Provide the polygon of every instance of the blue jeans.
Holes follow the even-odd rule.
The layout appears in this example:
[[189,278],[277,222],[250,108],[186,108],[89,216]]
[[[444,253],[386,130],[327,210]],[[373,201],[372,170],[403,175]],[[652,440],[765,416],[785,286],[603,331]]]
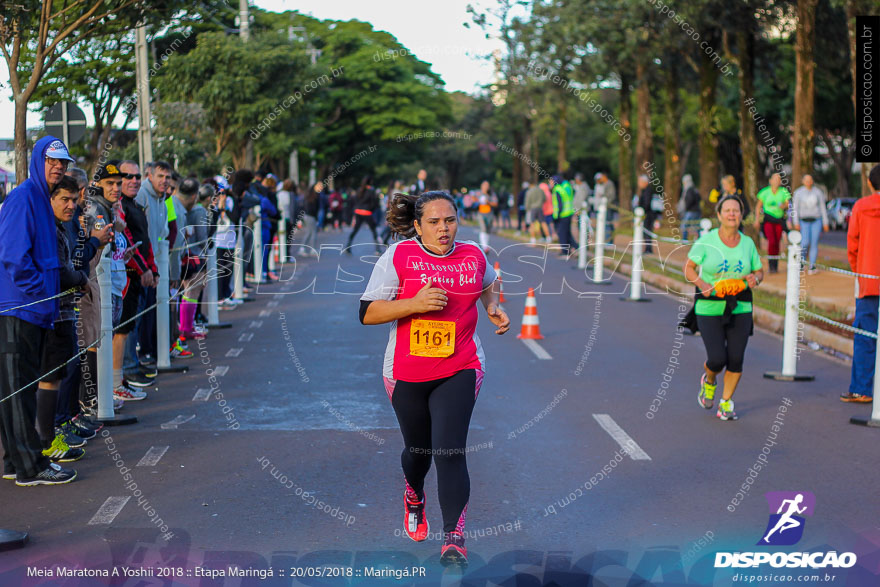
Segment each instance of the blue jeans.
[[688,240],[688,235],[692,230],[698,238],[699,234],[699,221],[701,218],[701,213],[698,211],[685,211],[681,219],[682,235],[682,240]]
[[[858,334],[854,334],[854,351],[849,390],[850,393],[873,397],[873,382],[875,375],[875,361],[877,345],[877,340]],[[853,326],[876,334],[878,325],[878,303],[880,296],[867,296],[856,299],[856,311]]]
[[[123,365],[123,374],[130,375],[138,372],[140,363],[138,359],[137,350],[137,346],[139,338],[139,332],[141,327],[143,315],[135,320],[134,327],[127,337],[126,341]],[[146,306],[146,288],[141,288],[138,301],[137,310],[137,314],[143,311]]]
[[816,263],[818,252],[818,243],[822,228],[822,223],[820,219],[814,220],[803,220],[800,222],[801,232],[803,239],[802,243],[803,251],[802,255],[808,255],[809,262],[809,266],[813,267]]

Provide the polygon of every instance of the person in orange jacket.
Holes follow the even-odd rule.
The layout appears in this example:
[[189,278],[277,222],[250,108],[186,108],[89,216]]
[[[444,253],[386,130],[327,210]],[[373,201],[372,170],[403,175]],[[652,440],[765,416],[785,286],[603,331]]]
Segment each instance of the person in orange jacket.
[[[852,210],[847,237],[847,249],[849,261],[852,271],[866,275],[880,276],[880,165],[875,165],[870,171],[868,179],[872,194],[857,200]],[[848,392],[839,396],[842,402],[871,403],[873,399],[873,382],[875,375],[875,359],[877,347],[877,340],[858,334],[854,334],[854,350],[850,384]],[[858,286],[854,327],[871,332],[876,334],[878,325],[878,300],[880,300],[880,279],[874,278],[858,277]]]

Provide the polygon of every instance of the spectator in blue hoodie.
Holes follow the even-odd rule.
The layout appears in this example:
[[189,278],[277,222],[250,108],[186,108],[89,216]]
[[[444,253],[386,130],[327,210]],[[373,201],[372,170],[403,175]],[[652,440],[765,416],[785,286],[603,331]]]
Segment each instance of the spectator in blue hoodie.
[[0,338],[3,342],[0,352],[0,438],[4,447],[4,478],[15,475],[16,484],[21,486],[68,483],[76,478],[76,471],[63,469],[43,455],[39,436],[36,431],[36,396],[33,383],[41,377],[40,366],[47,331],[59,316],[59,300],[60,264],[58,254],[55,218],[50,201],[50,193],[60,181],[72,159],[64,143],[51,135],[38,140],[34,147],[29,168],[29,178],[9,194],[0,210],[0,234],[8,236],[0,239]]
[[272,253],[272,240],[274,233],[275,224],[281,217],[276,207],[268,196],[261,194],[260,199],[261,220],[260,224],[263,249],[262,262],[262,268],[263,280],[278,281],[277,275],[269,272],[269,257]]

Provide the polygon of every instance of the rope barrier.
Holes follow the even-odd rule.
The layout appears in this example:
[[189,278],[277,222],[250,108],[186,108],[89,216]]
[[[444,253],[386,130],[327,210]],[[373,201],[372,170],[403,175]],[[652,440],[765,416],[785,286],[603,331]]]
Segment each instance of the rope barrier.
[[643,232],[659,241],[672,243],[675,244],[693,244],[694,241],[683,239],[675,239],[659,235],[653,232],[648,229],[643,228]]
[[880,276],[858,273],[822,264],[817,264],[816,266],[825,270],[840,274],[863,278],[872,279],[880,279]]
[[805,315],[823,322],[834,326],[843,330],[871,338],[876,339],[878,338],[877,334],[842,323],[836,321],[821,315],[812,312],[805,309],[800,309],[800,312]]
[[77,291],[77,288],[70,288],[70,289],[50,297],[25,304],[11,308],[0,311],[0,314],[12,311],[18,309],[41,303],[47,301],[62,297],[69,294]]
[[[55,372],[69,364],[78,358],[89,349],[100,343],[104,336],[103,334],[94,341],[88,345],[76,354],[69,360],[48,372],[40,375],[38,378],[22,387],[1,400],[0,403],[4,402],[33,385],[39,383],[44,377]],[[119,324],[112,329],[113,333],[123,326],[137,319],[153,309],[158,307],[158,301],[156,303],[145,309],[128,320]],[[169,303],[177,297],[183,294],[183,290],[180,290],[168,299]],[[96,279],[98,276],[94,276],[89,279]]]
[[169,253],[171,252],[186,251],[191,247],[199,245],[204,243],[208,243],[213,239],[208,238],[203,240],[192,243],[187,243],[180,247],[169,249]]

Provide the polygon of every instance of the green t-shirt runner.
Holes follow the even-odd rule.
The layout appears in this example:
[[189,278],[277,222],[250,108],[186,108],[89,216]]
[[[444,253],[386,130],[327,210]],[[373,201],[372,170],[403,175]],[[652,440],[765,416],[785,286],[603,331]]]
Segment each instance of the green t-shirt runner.
[[[714,229],[696,241],[688,252],[688,258],[700,267],[700,275],[703,280],[713,285],[724,279],[744,279],[750,273],[762,268],[761,260],[753,240],[749,237],[741,233],[738,245],[732,248],[724,244],[720,238],[718,229]],[[724,299],[712,300],[697,299],[695,310],[696,315],[709,316],[723,316],[725,307]],[[732,314],[751,313],[752,303],[739,301]]]
[[757,198],[762,204],[764,213],[777,219],[783,219],[788,202],[792,198],[790,193],[785,187],[780,186],[774,194],[771,187],[767,186],[758,192]]

